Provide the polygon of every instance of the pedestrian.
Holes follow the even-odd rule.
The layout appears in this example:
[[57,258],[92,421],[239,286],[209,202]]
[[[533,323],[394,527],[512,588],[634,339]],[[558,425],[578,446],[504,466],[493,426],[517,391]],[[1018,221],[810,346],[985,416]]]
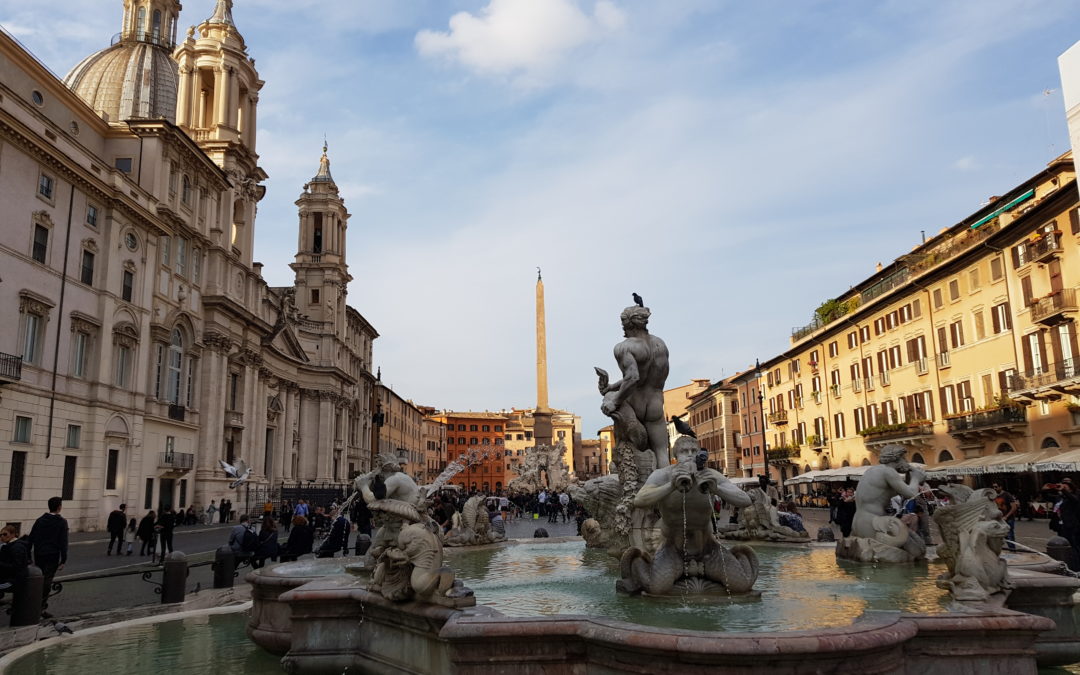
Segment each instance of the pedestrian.
[[163,510],[158,519],[156,526],[159,532],[161,553],[159,561],[163,561],[166,554],[170,552],[174,551],[173,542],[173,533],[176,523],[176,516],[171,506]]
[[137,526],[137,521],[133,516],[129,521],[124,533],[124,541],[126,545],[126,555],[131,556],[133,552],[133,545],[136,538]]
[[1080,499],[1077,495],[1072,479],[1067,477],[1062,482],[1060,486],[1061,501],[1058,508],[1060,519],[1058,529],[1060,535],[1068,540],[1076,553],[1080,556]]
[[283,500],[280,510],[280,518],[284,533],[289,534],[294,513],[291,504],[288,500]]
[[836,522],[840,527],[842,536],[847,537],[851,536],[851,531],[854,518],[856,511],[856,506],[854,492],[853,488],[846,488],[842,491],[837,508]]
[[273,505],[272,501],[268,498],[264,504],[263,509],[263,518],[272,517],[273,515]]
[[324,540],[318,551],[317,558],[333,558],[338,551],[347,551],[348,547],[348,539],[351,526],[344,514],[339,512],[331,512],[332,522],[329,533]]
[[228,500],[224,499],[220,502],[219,518],[219,522],[223,524],[227,523],[228,511]]
[[214,523],[215,515],[218,509],[215,503],[215,500],[211,500],[210,504],[206,510],[206,524],[210,525]]
[[108,517],[107,522],[107,530],[110,536],[110,540],[107,550],[107,555],[112,555],[113,542],[116,542],[116,553],[120,556],[124,538],[124,533],[127,522],[125,514],[126,504],[120,504],[118,508],[112,511]]
[[257,547],[252,559],[252,568],[261,568],[268,558],[273,562],[277,562],[279,550],[279,544],[278,539],[279,535],[276,524],[272,516],[268,515],[263,518],[258,536],[258,542]]
[[[33,562],[41,569],[43,577],[43,590],[42,605],[45,609],[55,574],[65,566],[68,555],[68,523],[60,514],[63,500],[59,497],[53,497],[48,500],[48,512],[36,519],[29,536]],[[47,618],[52,616],[43,610],[42,617]]]
[[562,522],[566,523],[569,516],[569,510],[570,498],[567,492],[564,490],[559,495],[559,506],[562,517]]
[[1003,489],[1000,483],[995,482],[992,487],[996,495],[994,499],[1002,515],[1002,519],[1008,524],[1009,530],[1007,541],[1008,547],[1010,551],[1016,551],[1015,538],[1015,525],[1019,502],[1008,492]]
[[305,517],[297,515],[292,517],[292,529],[283,551],[280,556],[282,561],[296,560],[299,556],[312,553],[314,543],[314,532]]
[[247,514],[241,514],[238,524],[231,529],[228,544],[235,554],[239,556],[246,556],[254,552],[257,547],[257,538],[251,528]]
[[155,529],[156,515],[152,509],[140,521],[136,533],[137,538],[142,542],[140,550],[140,556],[151,555],[153,563],[156,549],[156,533]]
[[19,538],[15,525],[6,525],[0,531],[0,583],[11,583],[15,587],[26,580],[30,557],[29,542],[27,538]]

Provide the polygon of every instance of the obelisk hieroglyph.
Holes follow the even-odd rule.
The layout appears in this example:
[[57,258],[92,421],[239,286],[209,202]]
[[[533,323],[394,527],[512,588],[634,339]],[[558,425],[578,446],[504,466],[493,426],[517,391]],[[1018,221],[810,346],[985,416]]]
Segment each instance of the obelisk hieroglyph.
[[546,330],[544,288],[540,268],[538,268],[538,277],[536,287],[536,337],[537,399],[536,408],[534,412],[534,426],[533,431],[535,445],[552,445],[552,432],[551,413],[548,403],[547,369],[546,350]]

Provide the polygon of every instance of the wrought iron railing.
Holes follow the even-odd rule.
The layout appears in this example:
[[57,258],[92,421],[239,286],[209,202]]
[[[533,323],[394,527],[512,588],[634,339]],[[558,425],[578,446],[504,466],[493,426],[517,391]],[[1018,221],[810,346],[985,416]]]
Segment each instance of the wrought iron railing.
[[0,353],[0,380],[13,382],[21,379],[22,357],[10,354]]
[[1076,311],[1078,307],[1076,297],[1076,289],[1071,288],[1060,290],[1035,302],[1031,307],[1031,321],[1040,322],[1050,317],[1066,311]]
[[996,409],[971,413],[947,419],[948,433],[953,433],[1026,423],[1026,409],[1019,406],[1006,406]]
[[193,468],[194,456],[192,453],[182,453],[165,451],[160,454],[159,468],[168,468],[180,470],[189,470]]
[[1080,361],[1075,358],[1065,360],[1057,364],[1053,364],[1047,369],[1038,368],[1026,371],[1022,374],[1013,375],[1009,381],[1010,393],[1047,386],[1066,380],[1080,378]]

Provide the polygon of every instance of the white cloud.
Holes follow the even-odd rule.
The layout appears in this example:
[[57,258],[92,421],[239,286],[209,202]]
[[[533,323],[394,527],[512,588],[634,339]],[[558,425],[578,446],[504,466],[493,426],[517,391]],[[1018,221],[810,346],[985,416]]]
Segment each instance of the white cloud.
[[545,79],[577,49],[600,40],[622,29],[626,22],[625,13],[610,0],[596,0],[590,16],[573,0],[493,0],[477,15],[462,11],[450,18],[448,32],[422,30],[416,35],[415,44],[420,54],[433,58],[443,58],[485,75],[513,75],[517,81],[535,84]]
[[981,168],[981,164],[972,156],[966,156],[956,160],[953,165],[954,168],[961,171],[972,171]]

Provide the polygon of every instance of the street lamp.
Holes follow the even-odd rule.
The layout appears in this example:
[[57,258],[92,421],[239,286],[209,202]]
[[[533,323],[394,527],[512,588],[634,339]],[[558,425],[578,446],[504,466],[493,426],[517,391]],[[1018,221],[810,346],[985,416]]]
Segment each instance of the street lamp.
[[[756,378],[758,381],[757,385],[759,406],[761,421],[762,447],[765,463],[765,475],[768,480],[771,474],[771,464],[768,453],[768,446],[766,432],[766,418],[764,410],[764,401],[765,397],[761,383],[762,374],[761,373],[760,361],[756,359],[755,364],[757,374]],[[781,499],[783,498],[783,478],[778,470],[778,493]]]

